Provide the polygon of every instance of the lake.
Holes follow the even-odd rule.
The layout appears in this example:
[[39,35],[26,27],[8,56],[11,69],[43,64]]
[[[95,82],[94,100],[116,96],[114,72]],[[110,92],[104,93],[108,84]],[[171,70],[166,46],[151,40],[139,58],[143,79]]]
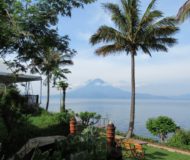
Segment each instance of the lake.
[[[178,100],[137,100],[136,103],[136,110],[135,133],[142,136],[147,137],[154,137],[147,131],[146,126],[146,122],[149,118],[156,117],[162,115],[171,117],[176,123],[178,125],[183,128],[188,129],[190,129],[190,101]],[[68,99],[66,103],[66,107],[71,109],[76,112],[87,111],[100,113],[103,117],[107,118],[115,124],[117,130],[124,132],[126,132],[128,127],[129,120],[130,106],[130,101],[128,100],[114,99],[116,100],[104,99],[93,99],[89,100],[85,99]],[[55,112],[59,112],[60,101],[59,98],[51,98],[50,102],[50,106],[49,110]]]

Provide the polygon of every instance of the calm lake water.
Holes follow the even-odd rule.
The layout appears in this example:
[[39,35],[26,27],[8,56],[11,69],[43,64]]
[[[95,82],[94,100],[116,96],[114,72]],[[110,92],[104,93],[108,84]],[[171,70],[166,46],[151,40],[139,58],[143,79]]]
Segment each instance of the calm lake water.
[[[175,120],[176,124],[183,128],[188,129],[190,129],[190,101],[176,100],[137,100],[136,105],[136,113],[135,132],[136,134],[147,137],[152,137],[150,133],[147,131],[146,126],[146,122],[149,118],[154,117],[156,117],[162,115],[168,116]],[[102,99],[95,100],[77,99],[68,99],[66,105],[66,107],[71,109],[76,112],[87,111],[100,113],[103,117],[107,118],[115,124],[117,130],[119,130],[123,132],[126,132],[128,127],[129,120],[130,106],[130,101],[128,100],[111,100],[106,99],[102,100]],[[49,110],[55,112],[59,112],[60,101],[59,98],[51,98]]]

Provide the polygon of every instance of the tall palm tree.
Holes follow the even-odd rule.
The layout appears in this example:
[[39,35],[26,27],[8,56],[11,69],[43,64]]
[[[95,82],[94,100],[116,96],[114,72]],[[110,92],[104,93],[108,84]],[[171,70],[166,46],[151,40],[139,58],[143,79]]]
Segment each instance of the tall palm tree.
[[178,14],[177,15],[177,19],[182,22],[189,17],[190,17],[190,0],[187,0],[185,4],[180,8]]
[[107,55],[119,53],[123,52],[131,56],[131,83],[132,89],[131,96],[130,119],[128,132],[127,137],[128,138],[132,136],[134,128],[135,116],[135,56],[137,56],[137,52],[142,49],[142,52],[151,56],[151,51],[162,51],[167,52],[167,47],[173,46],[176,42],[176,39],[171,36],[178,30],[175,24],[174,18],[168,17],[163,19],[163,13],[158,10],[154,10],[153,8],[155,4],[156,0],[152,0],[145,12],[141,17],[139,4],[139,0],[121,0],[121,7],[117,4],[109,3],[103,4],[104,8],[110,12],[112,17],[112,21],[113,21],[116,27],[115,28],[104,25],[100,27],[94,35],[90,39],[91,44],[95,45],[99,43],[107,43],[95,51],[97,55],[107,56]]
[[61,68],[64,67],[66,65],[72,65],[73,63],[71,59],[73,55],[61,53],[61,52],[54,49],[49,48],[44,54],[36,56],[31,65],[32,67],[31,71],[34,73],[36,72],[40,72],[42,74],[46,75],[47,94],[46,109],[47,111],[49,107],[50,89],[50,84],[51,80],[53,80],[55,85],[56,78],[57,79],[61,78],[66,79],[65,75],[63,74],[67,73],[71,73],[67,70],[69,69],[65,69]]
[[60,107],[60,111],[63,112],[65,112],[65,102],[66,94],[66,90],[68,87],[68,83],[64,81],[59,81],[57,85],[59,89],[60,88],[62,91],[62,106]]

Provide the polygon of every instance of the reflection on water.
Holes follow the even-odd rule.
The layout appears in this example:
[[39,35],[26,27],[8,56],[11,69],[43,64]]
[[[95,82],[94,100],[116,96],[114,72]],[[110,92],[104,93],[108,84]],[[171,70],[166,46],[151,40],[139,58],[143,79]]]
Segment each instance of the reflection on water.
[[[162,115],[168,116],[174,119],[177,124],[183,128],[190,129],[190,101],[185,101],[179,100],[181,101],[173,100],[174,101],[168,100],[137,100],[136,105],[136,113],[135,132],[136,134],[148,137],[152,135],[146,130],[146,122],[148,118],[155,117]],[[126,132],[128,127],[129,120],[130,102],[129,100],[117,100],[119,99],[114,100],[106,99],[102,100],[102,99],[95,100],[77,99],[68,99],[66,105],[67,109],[69,108],[75,111],[75,112],[88,111],[96,112],[102,115],[102,117],[107,117],[116,125],[117,129],[123,132]],[[50,109],[48,110],[55,112],[59,112],[59,108],[60,104],[59,98],[52,98],[50,102]]]

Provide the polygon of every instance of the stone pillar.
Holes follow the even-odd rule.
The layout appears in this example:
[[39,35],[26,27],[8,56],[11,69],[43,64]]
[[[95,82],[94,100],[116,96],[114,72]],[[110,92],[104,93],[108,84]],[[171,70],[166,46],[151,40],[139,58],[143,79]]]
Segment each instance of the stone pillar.
[[107,142],[108,147],[114,147],[115,143],[115,127],[113,123],[111,121],[107,126],[106,132]]
[[76,119],[75,118],[71,118],[70,121],[70,134],[74,135],[75,133],[76,135]]

